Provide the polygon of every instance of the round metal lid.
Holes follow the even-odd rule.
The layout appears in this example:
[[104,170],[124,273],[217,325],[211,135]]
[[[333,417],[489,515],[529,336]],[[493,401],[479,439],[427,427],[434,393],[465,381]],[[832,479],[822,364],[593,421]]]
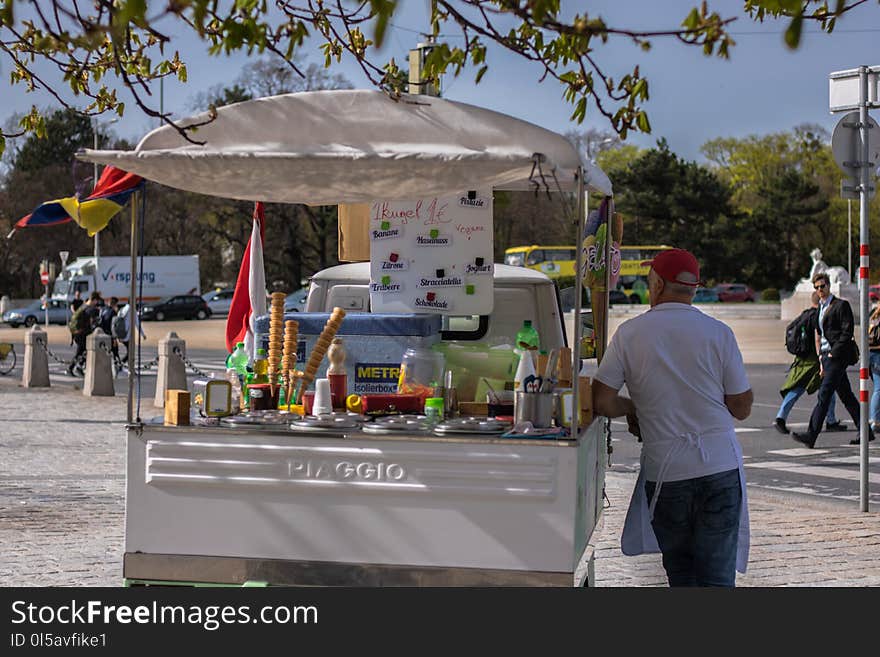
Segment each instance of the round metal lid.
[[430,426],[425,415],[397,415],[377,418],[372,422],[364,424],[362,428],[365,433],[376,434],[417,433],[423,433],[430,430]]
[[497,420],[478,417],[451,418],[434,426],[434,432],[439,434],[454,433],[487,434],[499,434],[509,429],[511,425]]
[[346,414],[330,414],[318,416],[306,416],[290,423],[290,429],[298,431],[325,431],[342,432],[356,429],[361,425],[358,421]]
[[270,410],[266,411],[250,411],[237,415],[225,417],[220,420],[220,424],[230,426],[269,426],[274,427],[288,424],[292,420],[298,420],[302,417],[297,414],[286,411],[279,411]]

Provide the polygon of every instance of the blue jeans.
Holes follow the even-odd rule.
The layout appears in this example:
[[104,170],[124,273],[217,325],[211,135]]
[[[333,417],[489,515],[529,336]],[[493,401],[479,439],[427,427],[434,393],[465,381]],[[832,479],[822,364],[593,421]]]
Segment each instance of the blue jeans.
[[[778,411],[776,417],[786,420],[796,402],[807,390],[803,387],[794,387],[786,394]],[[832,396],[826,417],[826,423],[831,424],[836,424],[835,403],[836,396]],[[878,366],[880,366],[880,354],[878,354]],[[875,391],[879,388],[875,380]],[[878,398],[878,404],[880,404],[880,398]],[[872,397],[872,404],[874,403]]]
[[873,390],[870,401],[870,412],[869,417],[871,422],[875,424],[880,424],[880,351],[876,350],[871,350],[869,364],[873,385]]
[[[728,471],[686,480],[662,483],[652,522],[652,526],[662,553],[662,562],[667,574],[670,586],[708,586],[735,587],[735,574],[742,496],[738,468]],[[652,499],[656,482],[645,481],[648,500]]]

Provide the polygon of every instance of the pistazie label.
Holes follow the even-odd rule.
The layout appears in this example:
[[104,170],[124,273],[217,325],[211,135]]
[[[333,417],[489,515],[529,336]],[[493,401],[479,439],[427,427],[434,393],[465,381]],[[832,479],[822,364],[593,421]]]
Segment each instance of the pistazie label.
[[396,393],[400,372],[400,363],[378,363],[360,362],[355,364],[354,393]]
[[387,230],[372,230],[371,235],[373,240],[379,240],[395,238],[400,237],[402,233],[400,228],[392,228]]

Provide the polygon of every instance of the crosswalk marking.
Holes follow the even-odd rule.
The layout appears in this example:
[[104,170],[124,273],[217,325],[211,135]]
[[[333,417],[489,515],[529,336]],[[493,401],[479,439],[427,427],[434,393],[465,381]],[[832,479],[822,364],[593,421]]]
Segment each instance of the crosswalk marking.
[[[750,462],[744,466],[748,468],[755,468],[777,470],[802,475],[808,475],[826,478],[856,481],[860,481],[860,474],[858,470],[810,465],[796,462],[767,461],[765,462]],[[880,473],[869,473],[869,482],[873,484],[880,484]]]
[[[823,459],[822,462],[825,463],[850,464],[854,464],[858,465],[861,461],[860,456],[854,454],[853,456],[834,458]],[[880,457],[869,456],[869,464],[876,464],[880,463]]]
[[790,448],[792,449],[772,450],[768,450],[767,454],[775,454],[785,456],[797,457],[804,456],[811,456],[830,453],[830,450],[822,450],[803,448]]

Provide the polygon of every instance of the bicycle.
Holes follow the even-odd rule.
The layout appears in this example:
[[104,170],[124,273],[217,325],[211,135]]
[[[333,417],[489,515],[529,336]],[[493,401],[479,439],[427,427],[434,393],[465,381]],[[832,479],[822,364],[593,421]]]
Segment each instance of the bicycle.
[[9,374],[14,368],[16,364],[16,354],[12,343],[2,342],[4,343],[0,343],[0,374],[5,375]]

